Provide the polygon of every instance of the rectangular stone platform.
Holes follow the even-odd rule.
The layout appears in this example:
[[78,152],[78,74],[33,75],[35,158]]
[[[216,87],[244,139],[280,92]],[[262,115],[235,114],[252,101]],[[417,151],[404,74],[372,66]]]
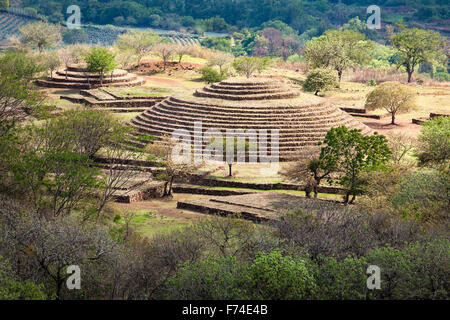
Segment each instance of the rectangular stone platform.
[[239,215],[243,218],[257,222],[274,221],[279,220],[282,215],[289,212],[295,212],[300,209],[312,213],[321,211],[325,208],[344,209],[344,207],[340,202],[316,199],[308,199],[304,197],[286,194],[276,193],[251,193],[251,194],[217,197],[209,197],[207,196],[192,200],[179,201],[177,205],[178,209],[185,209],[207,214],[230,215]]

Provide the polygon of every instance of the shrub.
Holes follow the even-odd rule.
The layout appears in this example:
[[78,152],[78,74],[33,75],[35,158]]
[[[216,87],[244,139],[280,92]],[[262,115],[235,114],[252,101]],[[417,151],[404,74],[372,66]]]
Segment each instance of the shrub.
[[201,69],[202,76],[201,79],[207,83],[210,84],[210,83],[219,82],[227,78],[227,72],[226,70],[222,70],[221,74],[212,68],[208,67],[205,67]]
[[337,78],[335,72],[329,69],[314,69],[308,73],[307,77],[302,87],[307,91],[314,92],[317,96],[318,92],[327,90],[331,89],[337,85]]
[[422,131],[419,136],[418,141],[419,145],[417,154],[420,162],[423,165],[443,164],[447,163],[450,157],[450,117],[438,117],[425,123]]
[[450,190],[450,180],[446,174],[437,170],[425,171],[414,172],[410,174],[399,184],[398,191],[393,197],[392,201],[395,206],[403,212],[406,216],[415,218],[423,221],[427,221],[447,216],[448,202]]
[[247,267],[232,257],[214,259],[210,258],[206,260],[195,263],[187,262],[183,268],[179,270],[175,276],[168,281],[166,295],[169,299],[202,300],[216,300],[247,299],[247,286],[245,278],[247,271]]
[[309,263],[304,259],[295,259],[289,256],[282,256],[281,252],[276,250],[268,254],[261,254],[257,256],[253,263],[249,268],[250,288],[250,296],[252,300],[264,299],[277,300],[295,300],[306,299],[314,297],[316,289],[314,278],[308,267]]
[[445,81],[450,81],[450,74],[445,72],[438,72],[434,74],[434,77],[439,80],[444,82]]

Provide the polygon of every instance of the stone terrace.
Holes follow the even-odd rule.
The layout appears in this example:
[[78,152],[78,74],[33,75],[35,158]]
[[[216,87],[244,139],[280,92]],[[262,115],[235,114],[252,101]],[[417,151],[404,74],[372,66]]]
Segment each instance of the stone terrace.
[[[268,130],[268,136],[274,128],[279,130],[279,161],[290,161],[317,149],[318,142],[323,140],[328,130],[333,127],[344,126],[361,129],[364,134],[372,134],[372,130],[339,108],[328,104],[324,99],[297,91],[282,83],[271,80],[245,79],[224,81],[197,91],[193,94],[183,94],[171,97],[155,105],[130,121],[130,125],[136,128],[139,135],[153,135],[157,137],[167,134],[171,134],[176,129],[186,129],[193,137],[194,131],[194,122],[201,121],[203,132],[209,129],[219,129],[224,135],[227,129],[244,130]],[[137,146],[142,147],[146,144],[132,137],[131,141]],[[244,137],[255,137],[255,133],[247,132]],[[204,139],[203,148],[210,142]],[[271,147],[270,137],[267,146]],[[193,150],[198,153],[202,150]]]
[[178,209],[185,209],[207,214],[232,215],[241,215],[243,218],[258,222],[267,221],[274,221],[279,219],[281,215],[301,209],[312,213],[320,211],[324,208],[331,207],[341,209],[343,205],[332,201],[313,199],[308,199],[304,197],[279,193],[263,192],[265,193],[254,193],[242,195],[224,196],[210,197],[206,196],[198,199],[179,201],[177,205]]
[[[61,70],[57,71],[53,78],[44,80],[37,80],[35,84],[42,87],[55,88],[80,89],[91,89],[101,87],[101,82],[99,74],[88,73],[86,66],[78,66],[70,66],[65,70]],[[117,69],[112,73],[104,75],[103,86],[122,87],[126,86],[130,87],[143,85],[146,81],[125,70]]]

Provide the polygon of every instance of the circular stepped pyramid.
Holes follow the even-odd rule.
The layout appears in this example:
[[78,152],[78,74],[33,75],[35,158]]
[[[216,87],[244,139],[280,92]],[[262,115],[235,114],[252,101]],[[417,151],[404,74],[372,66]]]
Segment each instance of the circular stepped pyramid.
[[[37,80],[36,83],[38,86],[52,88],[90,89],[102,87],[99,74],[95,74],[87,72],[87,67],[83,66],[70,66],[67,70],[67,78],[65,69],[57,71],[53,78],[44,80]],[[129,73],[126,70],[116,69],[111,73],[105,75],[103,79],[103,86],[119,87],[130,86],[139,86],[144,84],[146,81],[138,77],[135,74]]]
[[[198,90],[193,94],[183,94],[171,97],[162,101],[131,120],[129,124],[137,129],[136,135],[131,137],[129,142],[139,147],[144,147],[145,143],[136,136],[143,135],[153,135],[157,137],[167,134],[171,134],[177,129],[185,129],[194,137],[194,122],[201,121],[203,133],[209,129],[219,129],[225,137],[226,129],[240,129],[245,130],[254,129],[257,133],[266,128],[268,134],[268,153],[270,154],[272,145],[270,138],[271,130],[279,129],[279,161],[291,161],[318,150],[318,142],[323,140],[329,129],[333,127],[344,126],[351,128],[361,129],[363,134],[373,134],[372,130],[339,108],[328,104],[325,99],[297,91],[279,82],[268,80],[237,80],[224,81]],[[203,148],[209,143],[204,139]],[[266,160],[275,160],[269,155]],[[246,137],[255,135],[247,132]]]

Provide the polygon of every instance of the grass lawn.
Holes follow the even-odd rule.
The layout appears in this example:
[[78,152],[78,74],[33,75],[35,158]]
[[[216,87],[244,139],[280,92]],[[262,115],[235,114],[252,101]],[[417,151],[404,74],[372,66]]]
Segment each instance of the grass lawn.
[[123,216],[126,214],[135,214],[130,224],[136,231],[146,237],[151,237],[157,234],[161,234],[168,233],[174,230],[180,229],[191,224],[191,223],[197,219],[204,218],[206,215],[186,210],[180,210],[176,208],[178,200],[189,199],[200,197],[195,195],[181,194],[175,194],[173,198],[169,199],[154,199],[147,201],[133,203],[129,204],[117,203],[112,203],[112,208],[114,212],[114,215],[121,215],[122,219],[118,222],[123,224],[125,223]]

